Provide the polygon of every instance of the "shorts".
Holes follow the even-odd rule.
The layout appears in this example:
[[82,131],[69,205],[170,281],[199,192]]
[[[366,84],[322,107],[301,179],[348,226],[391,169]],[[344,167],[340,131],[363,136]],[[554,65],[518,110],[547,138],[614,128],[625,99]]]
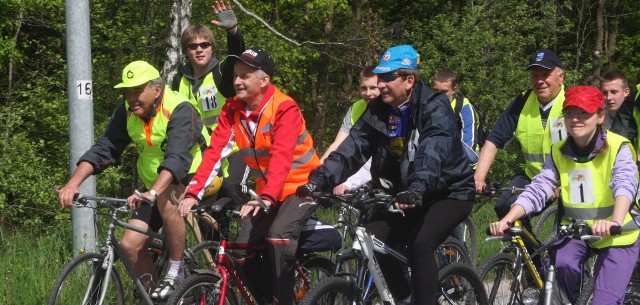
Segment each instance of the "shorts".
[[[142,204],[138,209],[134,210],[131,214],[130,219],[135,219],[140,220],[147,224],[153,232],[158,232],[163,225],[163,221],[160,213],[156,204],[152,207],[146,204]],[[189,182],[194,175],[195,174],[188,174],[185,178],[181,180],[181,184],[188,185]]]

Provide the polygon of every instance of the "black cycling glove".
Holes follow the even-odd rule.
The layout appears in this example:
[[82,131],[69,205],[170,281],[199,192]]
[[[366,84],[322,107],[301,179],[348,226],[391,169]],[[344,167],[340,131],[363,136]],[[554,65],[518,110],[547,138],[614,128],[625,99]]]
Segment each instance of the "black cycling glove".
[[422,195],[420,191],[420,190],[414,188],[410,188],[406,190],[401,192],[396,195],[396,202],[400,204],[411,205],[421,206],[422,204]]
[[317,188],[316,184],[312,182],[308,182],[307,184],[302,185],[297,188],[296,192],[296,196],[301,198],[312,197],[313,193],[315,192]]

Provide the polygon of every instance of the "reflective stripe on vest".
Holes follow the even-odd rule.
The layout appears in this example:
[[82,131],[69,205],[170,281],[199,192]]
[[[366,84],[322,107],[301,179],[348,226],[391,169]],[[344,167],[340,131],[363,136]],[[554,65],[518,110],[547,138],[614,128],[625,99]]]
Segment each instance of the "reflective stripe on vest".
[[367,104],[364,100],[365,99],[361,99],[357,101],[351,106],[351,116],[350,118],[351,122],[352,127],[355,123],[360,117],[364,112],[366,110]]
[[[246,133],[251,132],[244,128],[239,112],[235,112],[234,123],[234,130],[235,140],[239,148],[239,152],[246,162],[256,181],[256,190],[260,195],[266,183],[267,172],[271,156],[270,151],[274,134],[275,118],[278,107],[285,101],[294,101],[291,98],[285,95],[276,88],[273,97],[266,104],[262,110],[256,128],[255,136]],[[279,201],[283,201],[289,196],[295,193],[298,186],[305,184],[308,180],[309,173],[320,165],[319,159],[313,146],[313,140],[306,129],[306,125],[303,118],[302,127],[297,139],[292,165],[287,176],[282,192],[276,199]]]
[[554,100],[545,128],[543,129],[538,99],[535,94],[530,94],[520,114],[515,132],[515,136],[521,146],[525,162],[525,172],[530,179],[541,171],[545,158],[551,152],[551,144],[557,142],[566,138],[566,130],[562,113],[562,107],[564,100],[564,85]]
[[[565,216],[562,223],[566,224],[572,219],[586,221],[591,227],[596,220],[602,219],[611,220],[614,207],[613,192],[609,186],[612,176],[612,171],[618,151],[623,144],[630,144],[627,139],[612,132],[607,132],[607,140],[608,147],[606,151],[599,153],[592,159],[583,163],[577,163],[571,157],[562,155],[561,149],[566,140],[554,144],[552,150],[552,157],[560,176],[561,193]],[[623,230],[622,235],[611,237],[606,237],[601,240],[590,244],[596,248],[602,248],[614,246],[625,246],[635,243],[640,233],[638,227],[628,211],[622,224]],[[635,150],[629,145],[634,157]]]
[[[173,110],[180,104],[187,101],[183,95],[171,90],[168,86],[165,86],[162,100],[156,108],[156,115],[146,122],[141,118],[127,111],[127,131],[133,142],[139,155],[137,162],[137,170],[140,177],[149,190],[158,177],[157,169],[165,158],[165,151],[168,140],[167,135],[167,127]],[[200,146],[197,142],[190,150],[193,160],[189,172],[194,174],[202,159],[202,154]],[[208,133],[203,126],[202,133],[207,142],[209,138]],[[126,109],[128,109],[127,105],[125,104]]]
[[186,96],[194,107],[197,109],[205,126],[213,130],[217,125],[220,112],[225,103],[226,99],[218,90],[215,83],[212,72],[208,72],[203,80],[196,95],[194,97],[191,82],[183,75],[179,87],[179,92]]

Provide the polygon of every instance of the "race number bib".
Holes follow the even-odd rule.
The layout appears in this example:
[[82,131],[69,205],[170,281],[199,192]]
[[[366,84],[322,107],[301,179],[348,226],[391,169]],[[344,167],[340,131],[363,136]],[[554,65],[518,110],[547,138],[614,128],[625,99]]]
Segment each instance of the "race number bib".
[[219,106],[217,91],[216,87],[212,86],[207,86],[199,88],[199,92],[203,111],[209,111],[217,109]]
[[593,186],[593,179],[592,172],[590,168],[583,168],[571,170],[568,174],[570,182],[569,187],[571,204],[593,204],[595,200],[595,196]]
[[567,133],[566,128],[564,122],[564,118],[557,118],[551,120],[551,133],[552,143],[555,143],[562,140],[567,138]]

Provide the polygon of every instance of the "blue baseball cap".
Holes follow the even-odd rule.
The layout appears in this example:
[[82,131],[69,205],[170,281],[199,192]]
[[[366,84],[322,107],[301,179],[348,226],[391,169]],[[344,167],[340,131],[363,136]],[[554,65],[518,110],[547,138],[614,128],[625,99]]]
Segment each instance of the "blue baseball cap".
[[417,66],[419,62],[419,55],[413,47],[409,45],[399,45],[401,46],[396,46],[389,49],[384,53],[380,59],[378,66],[373,69],[373,73],[380,74],[392,72],[396,70],[401,68],[408,69],[417,70]]

